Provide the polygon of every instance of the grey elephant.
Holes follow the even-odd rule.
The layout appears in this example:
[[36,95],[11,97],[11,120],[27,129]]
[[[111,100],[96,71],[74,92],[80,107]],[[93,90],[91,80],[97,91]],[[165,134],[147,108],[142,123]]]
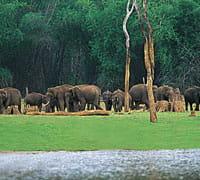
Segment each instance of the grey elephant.
[[[121,112],[124,105],[125,98],[125,94],[122,90],[118,89],[116,90],[112,93],[112,104],[115,112]],[[131,106],[130,102],[131,104],[132,99],[130,95],[129,96],[129,103]]]
[[178,100],[181,100],[180,90],[178,88],[174,88],[170,86],[166,85],[163,85],[161,86],[157,89],[156,94],[157,101],[162,101],[164,100],[169,102],[170,104],[169,103],[170,107],[170,111],[173,111],[174,107],[174,102]]
[[50,88],[47,89],[46,95],[50,100],[50,102],[49,102],[51,106],[57,104],[58,110],[59,111],[64,111],[66,107],[67,107],[69,111],[69,108],[70,104],[66,104],[65,99],[65,94],[69,89],[73,87],[74,86],[67,84],[63,84],[65,85],[62,85]]
[[78,85],[71,88],[69,88],[68,92],[65,93],[65,97],[66,103],[67,105],[69,101],[73,102],[73,105],[75,110],[73,111],[77,111],[81,110],[81,111],[85,110],[86,104],[90,104],[95,106],[96,109],[98,109],[102,110],[101,106],[100,108],[100,103],[101,89],[98,87],[94,85]]
[[46,107],[50,102],[50,99],[46,96],[40,93],[34,92],[31,93],[29,93],[24,99],[24,100],[26,106],[28,105],[33,106],[37,106],[39,111],[40,113],[42,108],[42,103],[45,104]]
[[[134,103],[137,110],[138,108],[139,110],[139,104],[145,104],[147,109],[149,109],[149,104],[148,95],[147,88],[146,84],[138,84],[133,86],[132,86],[130,90],[129,89],[129,94],[130,94],[132,98],[132,103],[131,101],[132,110],[134,107]],[[156,102],[156,92],[158,87],[155,85],[153,87],[153,91],[155,100]]]
[[21,93],[18,89],[9,87],[5,88],[0,89],[0,113],[1,115],[6,108],[7,110],[7,107],[13,105],[17,105],[18,107],[19,112],[21,113],[21,97],[22,99]]
[[195,110],[198,111],[199,111],[200,97],[200,87],[196,86],[192,87],[191,87],[185,90],[184,93],[185,102],[186,112],[188,109],[188,103],[190,106],[190,110],[192,110],[192,104],[195,103],[196,105],[196,106]]
[[173,102],[175,98],[175,93],[174,89],[175,90],[174,88],[167,85],[163,85],[161,86],[157,89],[156,94],[157,101],[165,100],[169,102]]
[[108,90],[104,92],[103,93],[102,95],[103,101],[105,104],[106,109],[107,111],[111,111],[112,105],[112,92]]

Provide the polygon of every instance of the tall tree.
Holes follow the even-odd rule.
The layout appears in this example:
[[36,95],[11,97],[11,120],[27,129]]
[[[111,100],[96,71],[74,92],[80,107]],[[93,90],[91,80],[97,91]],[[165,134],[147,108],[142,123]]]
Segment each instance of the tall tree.
[[145,65],[147,73],[147,89],[149,102],[150,110],[150,121],[153,122],[157,122],[157,118],[156,114],[155,103],[153,92],[153,89],[154,71],[155,64],[154,59],[154,50],[153,35],[153,31],[147,15],[146,8],[147,1],[145,0],[143,0],[143,16],[147,27],[148,37],[145,30],[144,25],[142,21],[142,17],[140,13],[140,11],[136,3],[136,11],[137,11],[141,29],[145,41],[144,48],[144,57]]
[[128,112],[129,110],[129,87],[130,71],[130,63],[131,59],[130,54],[130,38],[129,34],[127,30],[127,22],[134,9],[136,2],[136,0],[133,0],[132,4],[130,6],[130,0],[128,0],[126,10],[126,15],[123,22],[123,29],[126,39],[126,60],[125,77],[125,103],[124,101],[125,107],[125,112]]

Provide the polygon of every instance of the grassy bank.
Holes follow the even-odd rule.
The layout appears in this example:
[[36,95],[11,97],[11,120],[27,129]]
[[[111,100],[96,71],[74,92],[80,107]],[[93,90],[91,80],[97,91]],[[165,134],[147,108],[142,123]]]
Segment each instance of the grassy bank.
[[26,151],[49,150],[82,150],[117,149],[133,149],[138,150],[161,149],[175,149],[182,148],[186,149],[195,148],[200,148],[200,112],[198,112],[196,117],[188,117],[189,112],[181,113],[158,113],[158,123],[149,123],[149,112],[138,112],[130,115],[93,116],[84,117],[72,116],[74,117],[64,116],[34,116],[22,115],[18,116],[12,115],[0,115],[0,151]]

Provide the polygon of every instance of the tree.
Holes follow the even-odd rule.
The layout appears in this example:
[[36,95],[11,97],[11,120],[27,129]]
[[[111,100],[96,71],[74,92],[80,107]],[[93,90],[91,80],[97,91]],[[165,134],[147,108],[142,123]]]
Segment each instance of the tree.
[[155,63],[154,60],[154,50],[153,35],[153,31],[148,18],[147,16],[146,7],[147,1],[145,0],[143,0],[143,11],[144,11],[143,15],[145,22],[147,26],[148,37],[147,37],[143,22],[142,21],[142,17],[140,13],[140,11],[136,3],[136,10],[138,14],[138,18],[140,23],[141,31],[142,31],[145,42],[144,47],[144,57],[145,65],[147,72],[147,89],[149,102],[150,110],[150,121],[153,122],[157,122],[157,118],[156,113],[154,96],[152,86],[153,88],[154,72]]
[[123,29],[126,39],[126,60],[125,77],[125,100],[124,105],[125,103],[125,109],[124,107],[125,112],[128,112],[129,110],[129,86],[130,70],[130,60],[131,62],[130,53],[130,38],[129,34],[127,30],[127,22],[134,9],[136,2],[136,0],[133,0],[131,7],[130,9],[130,0],[128,0],[126,10],[126,15],[123,22]]

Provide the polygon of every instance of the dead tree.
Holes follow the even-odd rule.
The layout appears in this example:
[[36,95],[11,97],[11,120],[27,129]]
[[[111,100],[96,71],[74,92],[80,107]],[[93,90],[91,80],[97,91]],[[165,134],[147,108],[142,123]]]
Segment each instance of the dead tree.
[[[157,122],[156,110],[155,106],[155,102],[153,92],[152,86],[153,88],[154,72],[155,63],[154,60],[154,50],[153,35],[153,31],[148,18],[147,16],[146,7],[147,1],[145,0],[143,0],[143,16],[141,16],[139,8],[136,3],[136,5],[135,5],[138,16],[139,21],[140,23],[141,31],[142,31],[145,42],[144,45],[144,58],[145,66],[147,73],[147,86],[148,96],[150,108],[150,121],[153,122]],[[147,31],[148,35],[147,37],[146,31],[144,27],[142,20],[143,17],[147,26]]]
[[123,29],[126,39],[126,60],[125,77],[125,98],[124,107],[124,111],[127,112],[129,111],[129,93],[128,95],[129,87],[130,71],[130,60],[131,62],[130,53],[130,39],[129,34],[127,30],[127,22],[134,9],[136,2],[136,0],[132,0],[132,5],[130,5],[130,0],[128,0],[126,10],[126,15],[123,22]]

